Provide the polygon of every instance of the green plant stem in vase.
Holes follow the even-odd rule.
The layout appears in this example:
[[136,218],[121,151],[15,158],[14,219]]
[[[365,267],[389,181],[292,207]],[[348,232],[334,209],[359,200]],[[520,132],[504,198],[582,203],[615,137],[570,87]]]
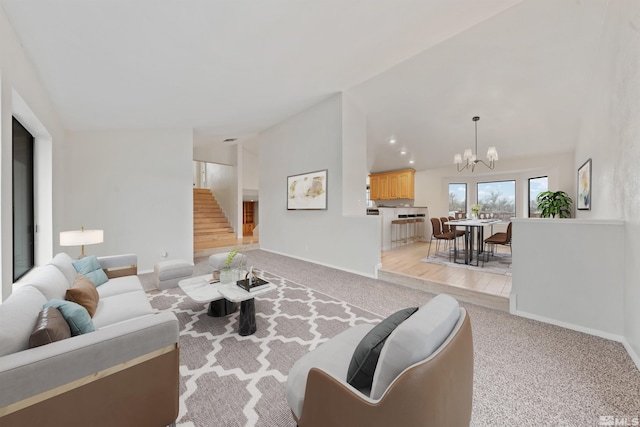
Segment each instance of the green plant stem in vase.
[[482,205],[476,204],[475,204],[471,206],[472,217],[475,219],[477,219],[482,208]]

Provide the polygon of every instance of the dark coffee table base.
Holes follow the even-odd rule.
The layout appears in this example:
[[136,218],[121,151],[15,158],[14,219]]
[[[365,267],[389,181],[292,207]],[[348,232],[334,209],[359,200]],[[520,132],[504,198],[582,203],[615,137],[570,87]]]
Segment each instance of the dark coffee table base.
[[257,330],[255,314],[255,309],[254,298],[240,302],[239,328],[238,333],[242,336],[252,335]]
[[210,302],[208,311],[208,315],[212,317],[221,317],[229,315],[235,312],[238,308],[238,304],[229,301],[225,299],[222,299]]

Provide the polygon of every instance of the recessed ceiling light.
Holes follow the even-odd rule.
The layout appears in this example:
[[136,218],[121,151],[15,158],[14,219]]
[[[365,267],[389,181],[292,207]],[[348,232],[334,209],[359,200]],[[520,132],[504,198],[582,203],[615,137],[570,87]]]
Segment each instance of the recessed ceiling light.
[[410,160],[409,161],[410,164],[414,164],[414,160],[412,159]]
[[404,149],[403,148],[400,152],[401,155],[406,155],[407,153],[408,152]]
[[391,137],[389,140],[390,145],[391,144],[395,144],[396,142],[396,141],[395,137]]

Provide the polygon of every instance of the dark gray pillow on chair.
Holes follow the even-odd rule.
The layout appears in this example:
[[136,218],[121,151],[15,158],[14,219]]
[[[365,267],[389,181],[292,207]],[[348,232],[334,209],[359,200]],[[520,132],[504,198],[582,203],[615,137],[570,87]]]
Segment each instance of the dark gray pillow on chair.
[[418,310],[418,306],[401,310],[391,315],[382,321],[371,330],[360,342],[356,348],[353,355],[348,369],[347,378],[347,382],[354,387],[358,389],[364,389],[371,388],[376,367],[380,354],[382,348],[387,338],[395,329],[400,324]]

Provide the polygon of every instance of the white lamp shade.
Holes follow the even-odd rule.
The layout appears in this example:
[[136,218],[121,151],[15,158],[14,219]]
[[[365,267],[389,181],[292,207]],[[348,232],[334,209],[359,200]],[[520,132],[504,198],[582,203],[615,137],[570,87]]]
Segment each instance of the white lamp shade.
[[487,154],[487,158],[491,160],[498,160],[498,155],[497,151],[495,147],[489,147]]
[[462,162],[462,158],[461,154],[455,154],[454,159],[454,164],[461,164]]
[[463,156],[463,159],[466,160],[470,159],[472,156],[473,155],[471,149],[465,149]]
[[103,230],[75,230],[69,231],[60,232],[60,246],[77,246],[101,243],[103,242]]
[[478,157],[474,154],[469,158],[469,162],[472,163],[476,162],[477,158]]

